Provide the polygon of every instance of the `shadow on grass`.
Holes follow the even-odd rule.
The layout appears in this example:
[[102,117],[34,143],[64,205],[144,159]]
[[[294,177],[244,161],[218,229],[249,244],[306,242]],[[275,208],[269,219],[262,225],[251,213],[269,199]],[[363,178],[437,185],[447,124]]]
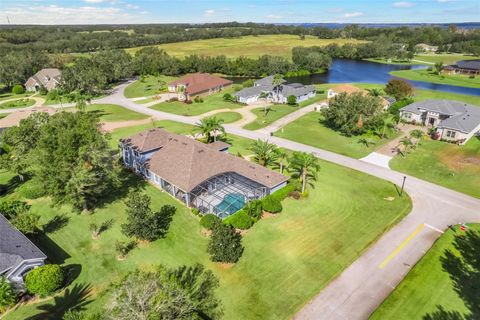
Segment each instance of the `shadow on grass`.
[[90,285],[86,284],[76,284],[71,288],[67,288],[62,295],[54,297],[53,303],[44,304],[36,308],[42,312],[28,318],[26,320],[57,320],[62,319],[65,313],[70,310],[84,311],[86,306],[92,301],[89,298],[91,291]]
[[67,259],[71,257],[70,255],[59,246],[47,235],[43,233],[38,233],[33,240],[35,243],[47,256],[49,262],[57,264],[64,264]]
[[26,174],[24,174],[24,179],[25,180],[21,181],[18,175],[16,175],[10,179],[7,183],[1,184],[0,185],[0,196],[5,196],[13,193],[19,186],[28,181],[31,177],[30,175]]
[[448,273],[453,283],[453,288],[465,305],[469,311],[469,314],[461,314],[457,311],[449,311],[438,305],[436,311],[423,316],[423,320],[458,320],[463,319],[467,320],[480,319],[480,233],[469,230],[467,232],[455,235],[454,242],[454,247],[459,253],[455,253],[450,250],[445,250],[444,256],[439,259],[441,263],[444,271]]
[[61,229],[67,225],[70,219],[69,217],[64,214],[60,215],[56,215],[49,221],[45,224],[44,224],[42,228],[44,233],[53,233]]

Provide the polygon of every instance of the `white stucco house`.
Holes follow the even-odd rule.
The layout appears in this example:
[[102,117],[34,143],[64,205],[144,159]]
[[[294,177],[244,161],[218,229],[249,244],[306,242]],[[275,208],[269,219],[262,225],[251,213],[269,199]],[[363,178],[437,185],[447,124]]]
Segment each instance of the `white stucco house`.
[[400,109],[400,118],[405,121],[435,128],[439,139],[465,144],[471,138],[476,134],[480,132],[480,107],[464,103],[459,101],[430,99],[413,103]]
[[275,86],[273,84],[274,76],[269,76],[255,81],[253,87],[245,88],[239,91],[234,94],[238,102],[248,104],[256,103],[262,96],[268,101],[276,103],[287,103],[288,96],[295,96],[297,104],[313,97],[316,95],[316,90],[314,86],[310,85],[305,85],[298,83],[286,83],[286,81],[282,79],[282,84]]
[[39,71],[34,75],[29,78],[25,84],[26,91],[39,91],[43,87],[49,91],[56,88],[60,84],[61,74],[61,70],[54,68],[47,68]]
[[0,275],[3,276],[17,288],[22,288],[25,275],[31,270],[44,264],[45,259],[47,258],[45,254],[22,233],[17,229],[0,213]]

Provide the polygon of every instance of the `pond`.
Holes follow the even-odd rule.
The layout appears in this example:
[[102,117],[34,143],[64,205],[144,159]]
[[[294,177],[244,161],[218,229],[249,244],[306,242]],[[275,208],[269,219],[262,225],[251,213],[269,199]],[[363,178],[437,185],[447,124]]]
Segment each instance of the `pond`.
[[[330,69],[325,73],[299,77],[295,77],[287,78],[288,82],[297,82],[305,84],[340,83],[350,83],[359,82],[363,83],[386,84],[392,76],[388,72],[395,70],[405,70],[427,68],[423,65],[407,65],[385,64],[359,60],[334,59]],[[419,89],[435,90],[447,92],[480,96],[480,89],[431,83],[427,82],[413,81],[407,80]],[[237,79],[231,79],[236,82]]]

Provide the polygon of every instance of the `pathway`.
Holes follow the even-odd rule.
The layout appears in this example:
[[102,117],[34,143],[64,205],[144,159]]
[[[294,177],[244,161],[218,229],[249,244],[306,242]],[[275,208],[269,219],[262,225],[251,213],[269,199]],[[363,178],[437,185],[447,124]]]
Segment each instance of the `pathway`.
[[[267,139],[281,147],[299,151],[309,152],[321,159],[375,176],[399,185],[406,179],[405,189],[412,199],[413,207],[411,213],[400,222],[385,233],[373,244],[350,266],[297,313],[295,319],[366,319],[394,289],[412,267],[425,253],[440,235],[439,230],[445,230],[448,225],[463,222],[480,222],[480,200],[458,192],[373,164],[277,137],[270,137],[266,132],[245,130],[234,124],[229,124],[224,126],[228,133],[251,139]],[[131,110],[149,115],[159,119],[171,120],[193,125],[200,117],[187,117],[154,110],[135,103],[125,98],[123,92],[128,83],[118,86],[110,96],[98,100],[97,103],[109,103],[121,105]]]

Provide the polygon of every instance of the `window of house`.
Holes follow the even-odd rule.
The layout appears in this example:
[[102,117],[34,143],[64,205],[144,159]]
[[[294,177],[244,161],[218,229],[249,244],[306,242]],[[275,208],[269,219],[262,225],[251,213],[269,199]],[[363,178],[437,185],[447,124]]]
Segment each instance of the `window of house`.
[[448,130],[446,136],[447,134],[447,137],[451,138],[455,138],[456,133],[457,132],[453,131]]
[[406,119],[411,119],[411,115],[412,117],[411,113],[405,113],[404,116]]

